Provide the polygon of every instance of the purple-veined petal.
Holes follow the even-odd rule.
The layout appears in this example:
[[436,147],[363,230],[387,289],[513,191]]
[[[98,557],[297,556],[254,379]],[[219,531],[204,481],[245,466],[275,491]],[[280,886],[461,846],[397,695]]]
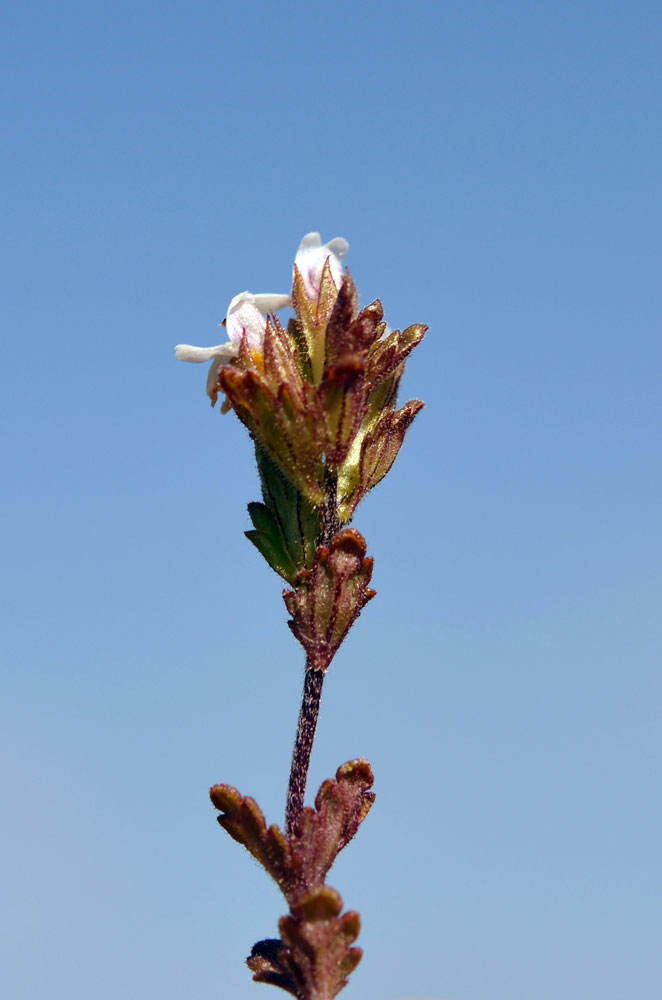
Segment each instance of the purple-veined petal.
[[229,305],[225,321],[226,329],[231,341],[239,344],[245,331],[249,347],[255,350],[261,350],[263,344],[267,314],[291,304],[291,300],[289,295],[266,293],[255,295],[247,290],[234,297]]
[[340,286],[342,275],[342,261],[350,246],[344,238],[337,237],[322,246],[320,233],[314,232],[303,236],[296,255],[295,264],[303,279],[307,295],[311,298],[318,298],[322,273],[327,259],[329,259],[331,274],[336,287]]

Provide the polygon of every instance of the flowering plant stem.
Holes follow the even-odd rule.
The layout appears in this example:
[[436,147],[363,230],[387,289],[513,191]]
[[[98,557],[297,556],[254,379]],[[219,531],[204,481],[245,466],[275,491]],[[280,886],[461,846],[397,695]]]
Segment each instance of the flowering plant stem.
[[338,516],[337,503],[337,475],[325,467],[325,484],[324,503],[322,509],[322,519],[321,532],[318,544],[327,545],[340,529],[340,521]]
[[[325,673],[352,625],[375,593],[369,585],[374,564],[361,533],[349,525],[359,503],[390,471],[410,425],[423,404],[415,399],[396,409],[398,389],[408,355],[420,342],[427,328],[417,323],[401,331],[387,328],[379,299],[360,310],[355,283],[341,268],[348,243],[339,237],[322,246],[318,232],[303,238],[294,264],[291,295],[241,293],[230,301],[226,322],[230,342],[206,349],[179,344],[176,357],[189,362],[210,361],[206,388],[213,405],[221,392],[226,396],[221,412],[232,410],[247,428],[254,444],[263,497],[247,507],[254,528],[245,534],[290,589],[283,591],[289,626],[306,655],[304,686],[287,792],[285,828],[269,825],[255,800],[227,784],[214,785],[210,792],[220,826],[258,861],[282,891],[289,911],[278,923],[280,937],[258,940],[246,961],[256,981],[277,986],[299,1000],[335,1000],[362,956],[355,943],[361,927],[358,912],[344,911],[341,896],[325,882],[338,853],[350,843],[374,802],[372,770],[367,760],[357,758],[342,765],[321,786],[311,807],[304,805],[309,766],[319,713]],[[285,329],[272,312],[290,305],[295,314]]]
[[288,837],[295,829],[303,807],[310,760],[320,707],[324,676],[324,671],[311,666],[309,661],[306,666],[302,700],[299,716],[297,731],[292,758],[287,797],[285,830]]
[[[285,828],[288,835],[293,832],[303,807],[312,750],[319,715],[325,670],[307,655],[303,692],[293,753],[287,795]],[[321,545],[327,545],[340,529],[340,521],[337,508],[337,475],[326,466],[324,476],[324,500],[322,511],[320,536],[317,542]],[[327,667],[331,661],[333,654],[326,651],[321,656]]]

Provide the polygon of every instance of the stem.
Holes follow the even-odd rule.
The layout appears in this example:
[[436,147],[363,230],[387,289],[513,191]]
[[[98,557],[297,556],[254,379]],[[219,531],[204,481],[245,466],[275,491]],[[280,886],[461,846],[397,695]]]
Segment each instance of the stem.
[[340,529],[340,522],[338,517],[337,502],[337,473],[330,471],[327,465],[324,472],[325,478],[324,484],[325,490],[325,495],[322,509],[321,530],[318,544],[326,546]]
[[[293,752],[287,797],[285,830],[288,837],[293,833],[303,808],[310,760],[320,707],[324,675],[328,662],[320,669],[320,660],[313,661],[309,655],[307,660],[302,700]],[[321,529],[317,545],[326,546],[340,529],[340,523],[337,511],[337,474],[326,466],[324,476],[325,497],[321,513]]]
[[303,808],[309,765],[319,712],[324,676],[324,671],[313,667],[308,663],[306,669],[301,707],[292,759],[286,806],[286,835],[290,836],[293,832]]

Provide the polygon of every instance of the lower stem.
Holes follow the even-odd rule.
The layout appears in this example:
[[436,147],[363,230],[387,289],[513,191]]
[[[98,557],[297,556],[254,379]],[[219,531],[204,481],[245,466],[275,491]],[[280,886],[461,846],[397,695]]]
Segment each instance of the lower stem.
[[[293,751],[286,806],[285,830],[288,836],[293,833],[303,808],[310,760],[320,707],[321,697],[325,670],[320,668],[318,660],[316,664],[307,659],[302,700],[295,743]],[[321,511],[321,528],[317,544],[327,546],[340,528],[337,507],[337,473],[326,466],[324,472],[324,501]]]
[[323,670],[314,668],[307,664],[302,701],[299,716],[297,732],[293,751],[286,806],[286,835],[292,835],[299,817],[303,808],[311,753],[319,714],[324,674]]

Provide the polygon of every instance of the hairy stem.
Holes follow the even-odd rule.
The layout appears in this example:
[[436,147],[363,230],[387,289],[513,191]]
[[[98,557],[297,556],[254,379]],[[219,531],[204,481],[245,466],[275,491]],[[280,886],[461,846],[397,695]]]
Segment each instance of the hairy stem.
[[309,766],[320,706],[324,675],[324,671],[313,667],[307,664],[296,738],[293,752],[286,807],[286,834],[291,836],[303,807]]
[[338,516],[337,493],[337,473],[330,471],[327,466],[325,469],[325,494],[324,503],[322,508],[321,531],[318,544],[324,545],[328,545],[332,538],[340,530],[340,522]]
[[[288,836],[293,832],[303,807],[312,748],[319,714],[322,690],[325,670],[330,661],[324,662],[322,669],[318,659],[315,663],[309,656],[306,666],[302,701],[299,716],[297,732],[293,751],[286,806],[286,832]],[[325,496],[321,514],[321,529],[317,544],[326,546],[340,529],[337,505],[337,474],[325,467]]]

